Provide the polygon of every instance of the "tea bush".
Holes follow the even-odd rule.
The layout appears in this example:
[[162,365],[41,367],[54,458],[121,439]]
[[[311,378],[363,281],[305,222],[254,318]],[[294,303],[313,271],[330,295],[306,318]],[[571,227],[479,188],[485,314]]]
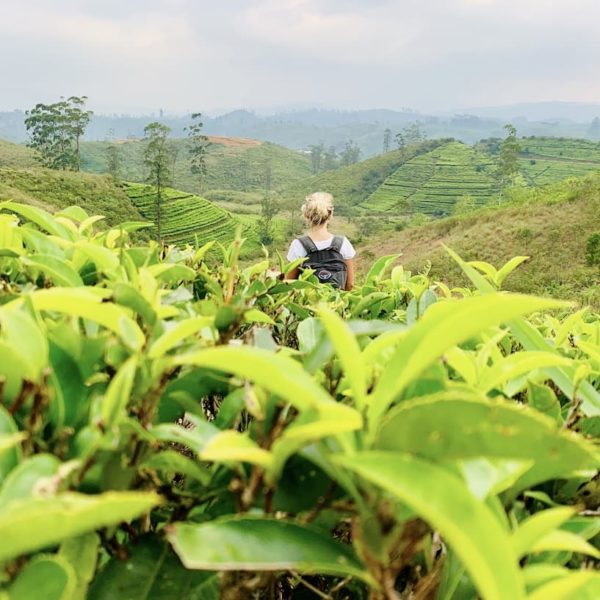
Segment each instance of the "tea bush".
[[465,262],[448,250],[473,283],[473,289],[451,289],[424,273],[408,273],[390,255],[375,262],[361,287],[345,294],[317,284],[308,272],[295,282],[283,277],[299,263],[239,265],[240,237],[227,247],[160,247],[153,242],[137,246],[128,235],[144,224],[124,222],[118,229],[95,230],[98,218],[72,206],[57,217],[31,206],[2,202],[0,210],[0,560],[3,567],[0,594],[2,598],[300,598],[304,592],[323,598],[481,598],[489,599],[596,598],[600,593],[598,535],[600,531],[597,435],[600,415],[600,318],[585,307],[577,312],[562,301],[499,292],[505,277],[525,259],[518,256],[498,270],[484,262]]

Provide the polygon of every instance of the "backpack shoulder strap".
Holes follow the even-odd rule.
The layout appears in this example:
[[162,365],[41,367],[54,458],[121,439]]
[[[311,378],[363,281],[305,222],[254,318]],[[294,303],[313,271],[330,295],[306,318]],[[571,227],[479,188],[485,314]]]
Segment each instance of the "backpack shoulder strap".
[[334,236],[330,248],[335,251],[339,253],[341,252],[341,249],[344,241],[344,237],[342,236]]
[[318,249],[311,238],[307,235],[297,238],[300,243],[303,247],[307,254],[310,254],[318,251]]

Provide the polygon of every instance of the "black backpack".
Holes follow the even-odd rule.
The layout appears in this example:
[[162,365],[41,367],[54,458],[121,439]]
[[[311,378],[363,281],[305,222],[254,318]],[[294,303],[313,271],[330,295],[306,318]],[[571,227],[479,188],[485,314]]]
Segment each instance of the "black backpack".
[[331,245],[327,248],[319,250],[313,241],[309,236],[303,236],[298,239],[307,253],[307,259],[300,268],[304,269],[308,268],[312,270],[320,283],[324,283],[329,284],[336,288],[345,289],[347,277],[347,268],[346,263],[341,253],[341,249],[344,239],[342,236],[334,236]]

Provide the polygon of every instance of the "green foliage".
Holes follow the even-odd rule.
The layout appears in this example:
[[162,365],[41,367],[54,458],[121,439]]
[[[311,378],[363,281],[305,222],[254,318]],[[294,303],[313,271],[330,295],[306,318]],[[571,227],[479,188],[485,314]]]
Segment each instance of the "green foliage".
[[589,266],[600,266],[600,233],[594,233],[587,239],[586,246],[586,261]]
[[241,237],[228,246],[165,246],[132,240],[128,225],[99,230],[100,220],[73,206],[54,216],[39,208],[13,202],[0,204],[0,561],[4,568],[0,595],[25,598],[37,593],[49,598],[146,598],[293,597],[307,587],[323,596],[380,599],[405,595],[473,599],[593,597],[599,586],[593,567],[598,559],[597,475],[600,460],[594,423],[600,413],[600,316],[587,309],[572,313],[568,303],[499,291],[506,279],[525,259],[519,256],[498,269],[482,261],[467,262],[449,252],[475,288],[452,288],[395,264],[398,254],[381,257],[369,270],[363,285],[347,293],[316,283],[309,272],[290,282],[282,276],[298,263],[240,265]]
[[70,169],[79,171],[81,166],[80,141],[90,120],[93,113],[84,109],[87,97],[70,96],[67,100],[62,98],[59,102],[48,104],[38,103],[34,108],[26,112],[25,126],[30,135],[29,146],[39,152],[45,166],[55,169]]
[[146,181],[152,185],[154,189],[156,208],[155,214],[159,240],[162,240],[162,196],[164,188],[171,183],[171,175],[170,166],[173,156],[172,150],[167,141],[170,129],[166,126],[157,122],[153,122],[146,126],[144,130],[146,144],[143,163],[147,170]]

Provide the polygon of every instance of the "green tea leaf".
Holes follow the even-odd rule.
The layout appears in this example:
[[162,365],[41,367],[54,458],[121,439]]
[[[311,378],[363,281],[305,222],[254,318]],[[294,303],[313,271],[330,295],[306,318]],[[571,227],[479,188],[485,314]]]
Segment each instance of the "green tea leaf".
[[547,534],[554,530],[567,520],[575,513],[575,508],[562,506],[539,512],[530,517],[520,524],[513,534],[513,544],[517,557],[519,558],[526,554],[531,553],[537,542]]
[[213,317],[199,316],[179,321],[159,337],[152,345],[148,353],[149,358],[155,359],[163,355],[183,341],[205,328],[211,326],[214,320]]
[[375,427],[385,411],[400,395],[407,385],[448,349],[472,337],[494,325],[498,325],[522,314],[564,306],[566,304],[558,301],[519,295],[487,294],[483,296],[467,298],[458,301],[448,300],[434,304],[400,342],[394,354],[388,364],[374,391],[369,412],[371,427]]
[[351,387],[354,401],[358,409],[362,410],[366,400],[366,372],[360,349],[355,336],[341,318],[330,309],[322,308],[319,312],[320,318],[340,360],[346,377]]
[[[19,433],[16,425],[12,417],[4,407],[0,404],[0,486],[11,471],[19,462],[22,455],[22,451],[18,441],[14,444],[15,440],[20,440],[22,434]],[[2,445],[1,441],[5,442]]]
[[49,498],[28,498],[13,503],[0,513],[0,562],[59,543],[65,539],[136,518],[160,503],[160,497],[153,493],[137,492],[109,492],[92,496],[68,492]]
[[100,542],[99,536],[95,533],[89,533],[82,535],[67,539],[61,545],[59,552],[59,556],[65,559],[73,568],[76,578],[76,586],[69,600],[85,600],[87,596],[88,587],[94,577],[98,560],[98,549]]
[[298,572],[357,577],[369,583],[373,583],[369,575],[348,546],[341,544],[319,530],[282,520],[248,516],[224,518],[202,524],[176,523],[168,527],[167,537],[183,564],[189,569],[228,571],[232,570],[271,571],[293,570]]
[[554,421],[526,407],[502,401],[480,401],[464,398],[464,393],[456,391],[404,402],[393,408],[383,420],[375,441],[375,448],[411,453],[435,460],[457,460],[482,457],[535,461],[535,465],[515,483],[517,489],[523,489],[546,480],[570,475],[579,469],[594,469],[599,463],[593,446],[575,434],[559,429]]
[[444,469],[429,462],[406,454],[374,452],[360,452],[351,456],[340,456],[335,459],[337,463],[395,496],[438,530],[459,557],[482,596],[489,600],[519,599],[524,597],[523,583],[509,537],[489,508],[475,499],[461,480]]
[[565,551],[586,554],[600,560],[600,551],[593,546],[588,542],[577,535],[568,531],[556,530],[548,533],[536,541],[532,548],[532,552],[554,551]]
[[[56,312],[68,315],[87,319],[96,322],[117,334],[127,346],[134,350],[140,349],[144,343],[145,336],[135,321],[129,317],[123,309],[113,304],[102,302],[102,297],[82,289],[56,288],[33,291],[28,297],[36,309]],[[23,301],[19,299],[10,303],[6,308],[20,305]]]
[[318,406],[321,403],[332,401],[328,394],[305,372],[297,362],[288,358],[260,348],[241,347],[219,347],[177,356],[172,359],[172,365],[192,365],[219,370],[247,379],[295,405],[300,410]]
[[28,458],[13,469],[8,475],[4,481],[0,490],[0,514],[9,508],[10,504],[24,498],[31,497],[34,493],[36,487],[42,479],[54,476],[57,472],[61,464],[59,460],[54,456],[49,454],[38,454]]
[[121,366],[111,381],[106,391],[101,407],[100,417],[104,428],[108,430],[112,429],[125,414],[127,405],[129,403],[137,368],[137,361],[136,357],[131,357]]
[[33,600],[37,599],[50,600],[67,600],[72,598],[77,584],[76,575],[72,566],[63,558],[59,556],[43,555],[34,558],[23,568],[8,589],[9,600]]
[[600,595],[600,575],[592,571],[582,571],[572,573],[564,577],[556,579],[548,583],[537,588],[533,593],[528,596],[528,600],[596,600]]
[[88,600],[174,600],[219,600],[220,594],[218,577],[215,573],[186,570],[167,542],[148,535],[130,548],[130,558],[126,562],[112,557],[97,575],[90,589]]
[[69,263],[62,259],[52,255],[36,254],[36,255],[20,258],[24,265],[33,267],[43,272],[45,276],[53,281],[55,285],[60,286],[75,287],[84,286],[83,281],[77,272]]

